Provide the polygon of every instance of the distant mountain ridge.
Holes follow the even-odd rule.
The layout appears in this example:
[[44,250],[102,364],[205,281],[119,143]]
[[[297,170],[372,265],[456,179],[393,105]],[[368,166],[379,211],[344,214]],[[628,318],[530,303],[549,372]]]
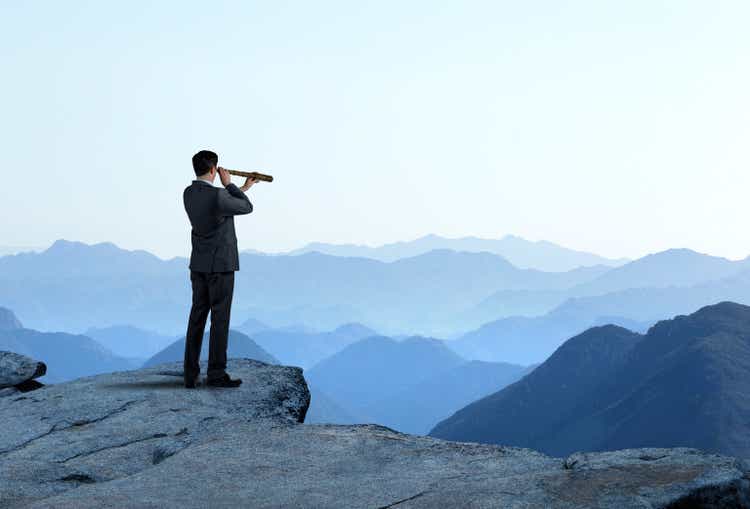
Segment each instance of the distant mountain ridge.
[[44,383],[56,383],[96,374],[132,369],[139,367],[129,359],[117,356],[90,337],[58,332],[43,332],[22,328],[0,330],[0,350],[10,351],[43,361],[47,366],[47,374],[39,379]]
[[[272,364],[280,364],[278,360],[263,349],[254,341],[246,335],[234,329],[230,329],[228,341],[227,358],[248,358]],[[148,359],[143,365],[143,367],[149,367],[164,363],[184,360],[185,344],[185,337],[178,339]],[[201,351],[200,360],[207,360],[209,351],[210,331],[207,330],[204,334]]]
[[0,256],[12,255],[24,252],[37,251],[42,251],[45,247],[37,246],[8,246],[0,245]]
[[527,368],[518,365],[465,360],[447,348],[444,341],[416,336],[401,340],[380,336],[368,336],[350,345],[306,371],[305,376],[314,394],[321,393],[320,401],[312,400],[311,408],[317,423],[329,418],[336,422],[373,422],[407,433],[425,434],[439,421],[468,403],[493,392],[517,380],[527,373]]
[[446,342],[449,347],[467,359],[514,363],[524,365],[542,362],[569,338],[597,325],[612,324],[641,329],[647,328],[651,323],[638,323],[623,317],[611,316],[590,316],[586,314],[566,314],[556,310],[543,316],[537,317],[509,317],[485,324],[477,330],[469,332],[457,339]]
[[[556,311],[560,308],[576,307],[586,315],[589,322],[597,315],[619,316],[639,321],[649,321],[676,314],[692,312],[705,305],[722,300],[729,300],[750,303],[744,295],[750,295],[750,288],[738,291],[737,285],[732,280],[744,285],[747,279],[742,275],[750,270],[750,258],[735,261],[699,253],[688,249],[671,249],[657,253],[651,254],[607,271],[571,288],[539,290],[535,289],[502,289],[489,296],[473,307],[462,312],[455,320],[465,331],[502,318],[518,316],[533,317]],[[620,303],[627,300],[627,295],[635,296],[639,292],[655,300],[659,294],[666,300],[660,305],[654,306],[646,313],[631,314],[630,310],[639,305],[636,297],[626,306],[606,306],[607,310],[586,312],[582,309],[589,303],[598,307],[608,300],[619,299]],[[722,286],[736,290],[731,293],[724,293]],[[698,305],[682,305],[690,300]]]
[[120,325],[102,328],[90,328],[84,334],[94,339],[117,355],[124,357],[137,358],[146,358],[156,353],[170,343],[174,341],[174,337],[161,335],[154,332],[127,325]]
[[576,451],[592,451],[644,447],[691,447],[743,457],[750,457],[750,346],[750,307],[729,301],[701,308],[692,314],[658,322],[643,336],[615,326],[593,328],[567,341],[545,362],[522,380],[463,408],[434,428],[430,435],[450,440],[474,441],[535,448],[557,456]]
[[[382,333],[452,330],[453,314],[461,309],[470,307],[500,288],[541,290],[570,288],[599,276],[608,269],[601,267],[554,273],[518,269],[501,257],[488,253],[460,253],[449,250],[437,250],[389,263],[365,258],[345,258],[313,253],[296,256],[268,256],[244,254],[239,258],[242,269],[236,276],[233,315],[254,318],[274,328],[299,322],[320,330],[329,330],[347,322],[359,322]],[[177,334],[184,329],[190,301],[187,260],[178,258],[165,261],[144,251],[126,251],[108,243],[89,246],[78,242],[58,241],[42,253],[28,253],[0,258],[0,302],[16,311],[28,324],[36,329],[78,331],[121,324],[132,324],[167,335]]]
[[[675,314],[691,312],[704,305],[723,300],[750,303],[749,260],[732,261],[684,250],[668,250],[613,268],[599,265],[560,273],[519,269],[500,256],[488,252],[472,253],[441,249],[387,263],[367,258],[338,257],[319,253],[273,256],[241,254],[241,271],[236,274],[233,327],[250,317],[258,321],[254,327],[280,329],[293,324],[324,331],[355,321],[388,336],[422,335],[453,338],[497,320],[516,316],[535,317],[559,309],[559,314],[585,315],[584,326],[593,325],[592,317],[607,316],[646,322]],[[172,337],[183,333],[190,304],[187,259],[162,260],[148,252],[123,250],[110,243],[87,245],[79,242],[57,241],[47,251],[0,257],[0,304],[13,309],[28,327],[38,330],[77,332],[129,323]]]
[[20,329],[23,327],[21,323],[15,315],[11,310],[0,306],[0,331],[5,330],[13,330]]
[[402,432],[424,435],[428,433],[434,425],[468,403],[495,392],[523,377],[528,371],[524,366],[498,362],[466,361],[446,371],[442,371],[394,393],[388,394],[370,405],[369,412],[378,423],[398,430]]
[[284,253],[290,255],[296,255],[311,252],[318,252],[335,256],[361,257],[370,258],[385,262],[390,262],[400,259],[419,255],[437,249],[447,249],[462,252],[489,252],[503,257],[517,267],[555,272],[571,270],[579,267],[600,265],[617,266],[627,263],[628,259],[610,259],[594,254],[567,248],[545,241],[529,241],[517,236],[507,235],[499,239],[488,239],[475,237],[447,238],[431,234],[413,240],[396,242],[374,247],[363,245],[313,242],[301,248]]
[[325,393],[354,414],[372,418],[369,411],[372,404],[390,394],[394,393],[439,373],[458,366],[464,362],[462,358],[445,346],[444,342],[436,339],[416,336],[399,341],[383,336],[370,336],[349,345],[342,350],[320,362],[305,372],[305,377],[312,385]]
[[726,278],[750,269],[750,257],[735,262],[724,258],[700,253],[687,249],[670,249],[664,251],[648,255],[613,269],[572,289],[570,293],[574,296],[600,295],[630,288],[647,288],[685,287]]
[[311,332],[273,329],[261,330],[249,334],[257,344],[276,357],[284,364],[308,368],[339,351],[348,345],[366,337],[377,335],[375,331],[360,324],[351,323],[342,325],[331,331],[325,332]]

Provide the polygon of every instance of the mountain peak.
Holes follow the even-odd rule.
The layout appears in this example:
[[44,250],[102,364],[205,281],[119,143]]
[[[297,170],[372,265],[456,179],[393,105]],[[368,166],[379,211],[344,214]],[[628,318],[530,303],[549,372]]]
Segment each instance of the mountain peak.
[[746,317],[750,316],[750,306],[730,301],[722,301],[715,304],[704,306],[691,315],[694,316],[704,316],[733,315],[742,315]]
[[704,254],[688,248],[670,248],[665,250],[649,254],[641,259],[644,260],[664,258],[671,259],[677,258],[682,259],[690,259],[708,257],[718,259],[725,259],[720,257]]
[[446,240],[446,238],[433,233],[432,233],[421,236],[414,241],[431,241],[442,240]]
[[101,255],[118,254],[130,254],[135,255],[143,259],[160,260],[157,256],[145,250],[128,250],[120,247],[113,243],[108,241],[89,244],[78,241],[71,241],[64,239],[58,239],[48,248],[43,253],[47,254],[60,255],[86,253]]
[[358,335],[362,336],[367,335],[376,335],[375,331],[357,322],[350,322],[341,325],[335,328],[332,332],[337,334]]
[[679,315],[670,320],[661,320],[653,326],[652,330],[666,330],[675,331],[687,328],[693,331],[697,328],[703,331],[706,336],[721,331],[745,331],[750,323],[750,306],[728,301],[723,301],[716,304],[705,306],[689,315]]
[[55,241],[54,240],[53,244],[44,251],[46,253],[53,253],[70,251],[70,250],[82,247],[87,245],[81,242],[77,241],[71,241],[64,239],[59,239]]
[[23,328],[22,324],[11,310],[0,306],[0,330],[12,330],[19,329]]

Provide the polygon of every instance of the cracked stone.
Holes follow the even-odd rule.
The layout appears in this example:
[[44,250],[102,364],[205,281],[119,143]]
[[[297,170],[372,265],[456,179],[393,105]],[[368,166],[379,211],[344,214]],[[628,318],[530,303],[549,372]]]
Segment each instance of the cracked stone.
[[618,508],[750,507],[750,465],[740,460],[689,449],[639,449],[601,453],[578,453],[564,459],[550,457],[528,449],[446,441],[404,434],[379,425],[302,425],[311,398],[300,368],[274,366],[245,359],[231,359],[227,370],[245,381],[238,389],[214,390],[203,388],[184,390],[177,363],[154,368],[100,375],[39,389],[30,397],[0,397],[0,507],[76,508],[179,506],[188,508],[219,507],[382,507],[411,508],[493,507]]

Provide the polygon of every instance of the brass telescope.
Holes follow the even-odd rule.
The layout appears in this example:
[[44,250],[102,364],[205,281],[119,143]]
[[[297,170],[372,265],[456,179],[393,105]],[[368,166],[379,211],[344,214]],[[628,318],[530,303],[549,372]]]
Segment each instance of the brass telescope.
[[246,172],[237,170],[233,170],[224,168],[230,175],[252,178],[259,181],[269,182],[273,182],[273,176],[267,175],[262,173],[254,172]]

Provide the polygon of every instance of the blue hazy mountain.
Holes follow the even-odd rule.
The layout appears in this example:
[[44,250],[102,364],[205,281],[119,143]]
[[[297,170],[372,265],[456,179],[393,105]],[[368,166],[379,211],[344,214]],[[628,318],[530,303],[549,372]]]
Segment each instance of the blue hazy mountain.
[[576,287],[570,291],[571,296],[600,295],[632,288],[650,288],[687,287],[727,278],[750,269],[750,257],[736,262],[724,258],[706,255],[687,249],[671,249],[665,251],[649,255],[616,268]]
[[23,327],[21,323],[15,315],[11,310],[0,306],[0,331],[3,331],[19,329]]
[[84,331],[91,327],[104,327],[126,323],[168,334],[182,330],[189,310],[190,299],[185,260],[176,259],[164,261],[144,251],[125,251],[109,243],[91,245],[60,240],[41,253],[24,253],[0,258],[0,302],[13,309],[28,327],[44,330]]
[[125,357],[147,359],[161,350],[176,339],[172,336],[162,335],[154,332],[127,325],[122,325],[102,328],[89,328],[84,335],[91,337],[118,356]]
[[235,327],[238,330],[249,336],[251,336],[258,332],[272,328],[264,323],[251,317],[245,320],[239,325]]
[[43,250],[43,248],[38,246],[0,246],[0,256],[13,255],[24,252],[31,252],[33,251],[37,252]]
[[[230,329],[228,341],[227,358],[249,358],[272,364],[280,364],[278,360],[259,346],[248,336],[238,331]],[[184,359],[185,338],[184,336],[169,345],[147,360],[142,367],[147,367],[168,362],[183,361]],[[209,332],[208,327],[203,339],[200,360],[208,360],[209,342]]]
[[411,241],[391,243],[376,247],[362,245],[346,244],[311,243],[287,254],[301,254],[314,251],[335,256],[364,257],[389,262],[426,253],[433,250],[445,249],[462,252],[487,252],[501,256],[517,267],[556,272],[571,270],[578,267],[599,265],[618,266],[628,261],[624,259],[608,259],[594,254],[568,249],[546,241],[529,241],[517,236],[508,235],[500,239],[486,239],[474,237],[446,238],[435,235],[427,235]]
[[462,358],[445,346],[444,342],[436,339],[420,337],[411,337],[401,341],[382,336],[370,336],[348,346],[339,352],[317,364],[305,372],[305,377],[311,385],[324,392],[344,408],[355,414],[370,419],[374,418],[370,413],[374,403],[390,395],[406,389],[423,380],[456,367],[464,362]]
[[336,402],[329,396],[314,386],[308,383],[308,387],[311,395],[310,404],[305,419],[305,423],[310,424],[318,424],[322,423],[337,424],[354,424],[367,422],[367,419],[356,416]]
[[699,310],[693,314],[659,322],[643,336],[615,326],[593,328],[567,341],[544,363],[522,380],[467,406],[436,426],[430,435],[451,440],[484,442],[533,448],[560,457],[579,450],[589,451],[644,447],[693,447],[735,456],[750,457],[750,371],[750,307],[730,302],[723,302]]
[[559,273],[519,270],[500,257],[487,253],[459,253],[441,250],[388,263],[362,258],[349,258],[310,253],[297,256],[256,256],[250,261],[245,254],[240,262],[253,265],[252,271],[238,273],[236,287],[238,303],[235,307],[261,321],[277,327],[279,323],[301,322],[323,330],[329,330],[345,322],[355,321],[382,332],[425,330],[441,333],[452,328],[452,317],[461,309],[471,307],[500,288],[565,289],[594,278],[608,269],[603,267]]
[[55,383],[96,374],[133,369],[138,367],[132,360],[120,357],[115,355],[91,338],[86,336],[55,332],[51,333],[22,328],[7,330],[0,330],[0,350],[10,351],[25,355],[43,362],[47,365],[47,374],[39,379],[42,383]]
[[[559,273],[519,269],[495,254],[435,250],[424,254],[387,263],[365,258],[338,257],[314,253],[292,256],[241,255],[241,270],[237,275],[233,313],[235,326],[250,317],[275,328],[297,323],[319,330],[331,330],[344,323],[357,322],[385,334],[428,333],[446,338],[509,315],[538,315],[559,296],[561,305],[570,306],[569,298],[577,299],[579,308],[593,291],[628,292],[636,285],[652,284],[631,294],[631,302],[621,310],[610,308],[584,314],[615,316],[642,321],[677,313],[691,312],[703,305],[723,299],[749,303],[750,281],[744,276],[746,261],[734,262],[678,249],[656,254],[614,269],[600,266]],[[184,333],[190,302],[187,259],[162,260],[144,251],[126,251],[107,243],[92,246],[59,240],[44,252],[0,257],[0,304],[12,308],[27,326],[39,330],[85,331],[92,327],[102,328],[125,323],[172,337]],[[640,292],[662,305],[651,308],[651,317],[637,311],[648,308],[632,296]],[[591,301],[597,307],[607,299]]]
[[284,364],[307,368],[343,349],[348,345],[366,337],[376,335],[375,331],[360,324],[343,324],[330,332],[306,332],[302,331],[269,329],[259,331],[252,335],[255,342],[278,359]]
[[[475,315],[474,319],[489,316],[488,305],[500,311],[511,307],[502,308],[501,298],[506,296],[520,306],[525,299],[533,301],[537,295],[540,307],[551,304],[557,296],[569,298],[547,313],[536,317],[519,316],[502,318],[487,323],[449,343],[458,353],[468,358],[522,363],[541,362],[566,339],[594,325],[612,323],[637,331],[644,331],[652,323],[664,317],[690,313],[713,303],[727,300],[750,305],[750,272],[747,259],[736,261],[703,255],[689,250],[670,250],[648,256],[612,270],[588,283],[572,289],[555,292],[502,292],[485,301],[481,316]],[[570,295],[585,294],[614,288],[619,289],[601,295],[569,297]],[[628,281],[638,284],[651,286],[627,288]]]
[[[668,289],[694,287],[737,277],[750,269],[750,260],[731,261],[727,259],[705,255],[686,249],[672,249],[644,257],[608,271],[578,286],[561,290],[500,290],[489,296],[473,307],[464,311],[456,318],[455,325],[466,330],[474,329],[485,323],[505,317],[518,316],[542,316],[572,299],[583,299],[596,304],[599,296],[630,291],[631,296],[642,291],[651,295],[661,295],[676,305],[666,308],[660,306],[645,318],[643,313],[632,314],[628,311],[635,302],[625,309],[612,306],[605,312],[600,310],[598,314],[618,315],[643,320],[654,320],[668,315],[693,311],[704,305],[721,300],[737,300],[728,294],[722,296],[721,291],[715,292],[706,287],[705,296],[698,298],[681,297],[682,290],[670,292]],[[677,305],[679,301],[692,300],[698,304],[689,306]],[[650,291],[650,289],[667,289],[666,291]]]
[[488,323],[507,317],[534,317],[541,316],[549,312],[570,298],[570,290],[522,290],[500,290],[490,295],[474,306],[459,313],[455,318],[455,326],[464,331],[470,331]]
[[447,342],[448,346],[462,356],[468,359],[515,363],[525,365],[542,362],[569,338],[595,325],[614,324],[632,328],[638,331],[647,329],[651,322],[639,322],[629,318],[604,314],[600,316],[586,312],[569,313],[564,309],[555,311],[539,317],[508,317],[488,323],[473,331],[468,332],[459,338]]
[[[606,271],[606,267],[554,273],[518,269],[499,256],[488,253],[461,253],[441,249],[390,263],[364,258],[345,258],[314,253],[292,256],[241,255],[241,271],[237,273],[233,314],[238,321],[250,316],[273,327],[300,322],[319,330],[330,330],[344,323],[356,321],[381,332],[420,330],[450,330],[453,315],[462,309],[468,309],[499,289],[524,289],[543,290],[571,288],[594,278]],[[13,309],[28,326],[43,330],[81,331],[93,327],[101,328],[125,323],[173,336],[184,332],[190,301],[187,260],[178,258],[164,261],[144,251],[126,251],[108,243],[92,245],[58,240],[44,252],[0,257],[0,303]]]
[[684,287],[648,288],[632,288],[597,296],[569,299],[554,311],[561,314],[583,316],[621,314],[634,320],[645,321],[652,321],[662,317],[691,313],[702,307],[717,302],[727,300],[750,305],[750,270],[745,270],[726,278]]
[[461,408],[472,402],[497,391],[516,381],[526,374],[526,368],[518,365],[478,361],[467,361],[447,370],[440,372],[392,394],[388,394],[371,404],[367,410],[377,423],[408,433],[424,435],[428,433],[435,424],[448,417]]

